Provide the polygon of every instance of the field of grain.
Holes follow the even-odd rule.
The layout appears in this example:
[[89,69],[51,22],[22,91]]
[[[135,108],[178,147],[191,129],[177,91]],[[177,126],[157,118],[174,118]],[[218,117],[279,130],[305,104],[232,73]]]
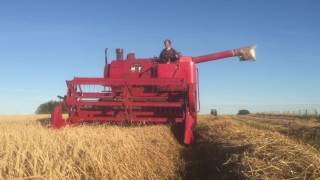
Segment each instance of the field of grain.
[[180,178],[180,171],[182,164],[182,160],[179,153],[182,147],[171,134],[170,128],[164,125],[156,126],[152,125],[139,127],[139,125],[128,127],[109,125],[95,125],[67,128],[60,130],[55,130],[47,128],[48,122],[48,116],[0,116],[0,179],[8,179],[20,177],[26,177],[40,179],[142,179],[146,178],[155,179],[176,179]]
[[[185,146],[179,143],[176,137],[175,129],[169,125],[147,125],[137,124],[129,126],[125,125],[104,124],[69,127],[59,130],[54,130],[49,127],[49,115],[30,115],[28,116],[0,116],[0,179],[13,179],[17,178],[36,179],[320,179],[320,154],[319,149],[313,142],[289,132],[287,119],[259,117],[255,115],[243,116],[222,116],[216,117],[205,115],[199,116],[199,122],[196,131],[197,142],[190,146]],[[298,120],[291,120],[291,127],[302,127],[311,129],[318,126],[317,121],[311,121],[307,123],[302,123]]]

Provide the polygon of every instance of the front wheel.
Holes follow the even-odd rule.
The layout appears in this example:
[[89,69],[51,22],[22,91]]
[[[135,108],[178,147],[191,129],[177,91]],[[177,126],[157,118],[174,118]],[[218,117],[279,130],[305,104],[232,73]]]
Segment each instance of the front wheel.
[[58,104],[54,109],[54,110],[51,115],[51,126],[54,128],[58,129],[64,127],[66,124],[62,116],[62,104]]
[[189,111],[188,111],[186,115],[185,124],[184,142],[184,143],[188,145],[188,144],[192,144],[195,140],[194,135],[194,130],[195,122],[196,122],[194,118],[192,116]]

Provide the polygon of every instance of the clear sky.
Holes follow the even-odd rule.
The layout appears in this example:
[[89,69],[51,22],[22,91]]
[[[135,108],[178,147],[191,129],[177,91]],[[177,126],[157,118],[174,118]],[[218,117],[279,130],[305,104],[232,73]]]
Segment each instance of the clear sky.
[[56,99],[56,95],[63,95],[66,91],[65,80],[71,79],[75,76],[88,77],[102,77],[104,62],[104,48],[108,46],[111,50],[109,54],[113,57],[114,48],[123,47],[126,52],[136,52],[137,57],[146,57],[157,56],[162,48],[162,41],[167,38],[172,39],[175,48],[185,55],[200,55],[239,47],[253,44],[257,44],[257,62],[240,62],[235,58],[201,64],[199,65],[200,77],[201,112],[208,112],[210,108],[217,108],[224,112],[233,113],[238,108],[247,107],[254,111],[260,111],[274,109],[281,111],[302,106],[318,106],[320,102],[320,10],[320,1],[303,0],[263,0],[205,1],[187,0],[173,1],[165,0],[153,1],[131,0],[103,1],[31,0],[0,0],[0,114],[12,114],[33,113],[39,104],[52,99]]

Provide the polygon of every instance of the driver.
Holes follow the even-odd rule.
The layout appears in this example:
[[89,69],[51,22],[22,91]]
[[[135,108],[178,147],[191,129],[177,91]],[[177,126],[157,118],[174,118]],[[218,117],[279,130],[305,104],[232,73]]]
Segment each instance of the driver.
[[167,39],[164,42],[164,44],[165,48],[161,51],[160,56],[160,60],[159,62],[163,64],[167,64],[174,63],[179,59],[180,55],[180,53],[178,53],[173,47],[172,49],[172,44],[171,40]]

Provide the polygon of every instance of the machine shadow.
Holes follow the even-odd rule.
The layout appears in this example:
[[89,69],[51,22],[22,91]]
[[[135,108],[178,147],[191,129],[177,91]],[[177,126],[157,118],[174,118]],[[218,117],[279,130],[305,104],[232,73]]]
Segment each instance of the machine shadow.
[[181,176],[185,177],[182,179],[191,179],[189,180],[198,179],[209,179],[230,180],[228,179],[237,180],[246,179],[241,173],[242,168],[241,165],[241,160],[243,152],[252,150],[252,145],[237,146],[214,141],[212,142],[205,141],[200,137],[196,137],[197,139],[196,143],[192,145],[185,147],[182,151],[182,156],[186,162],[184,174]]
[[185,145],[183,141],[184,139],[184,123],[173,123],[171,124],[170,125],[171,131],[177,141],[180,145]]
[[[91,126],[100,125],[108,125],[113,126],[128,127],[132,127],[151,126],[155,126],[160,125],[162,124],[153,123],[135,122],[134,123],[130,122],[111,122],[93,121],[85,121],[80,124],[82,125],[87,125]],[[172,133],[180,144],[183,144],[184,128],[184,127],[183,123],[171,123],[167,124],[170,128],[172,132]],[[42,126],[46,128],[51,128],[51,119],[49,118],[40,118],[35,120]]]
[[[82,123],[82,124],[91,125],[99,125],[104,124],[112,126],[132,127],[145,126],[155,126],[160,124],[150,123],[144,123],[140,122],[134,123],[124,122],[118,123],[120,122],[99,122],[93,121],[95,122],[90,121],[87,121]],[[184,145],[183,141],[184,133],[184,124],[182,123],[170,123],[169,126],[171,130],[172,133],[176,139],[179,144]],[[45,128],[50,128],[51,126],[51,119],[49,118],[40,118],[36,120],[39,124]]]

